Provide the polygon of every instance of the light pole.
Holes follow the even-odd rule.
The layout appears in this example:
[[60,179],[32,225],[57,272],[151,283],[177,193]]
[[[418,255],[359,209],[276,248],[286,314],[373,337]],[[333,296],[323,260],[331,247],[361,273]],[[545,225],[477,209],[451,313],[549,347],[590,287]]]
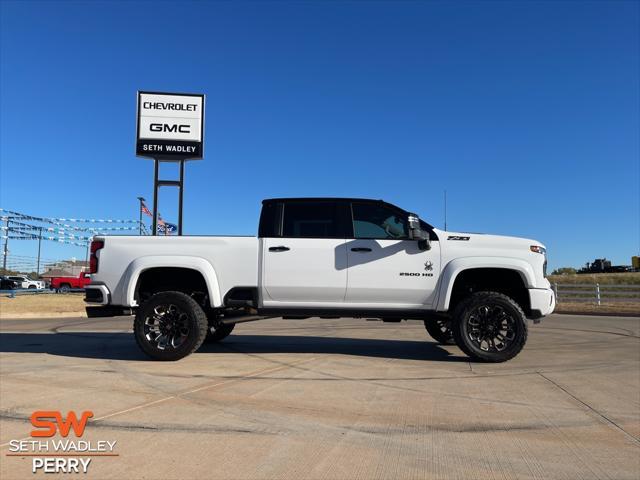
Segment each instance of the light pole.
[[142,197],[137,197],[139,201],[139,235],[142,235],[143,230],[142,218],[143,202],[145,202],[145,199]]
[[3,253],[4,251],[3,262],[3,274],[6,274],[6,269],[8,253],[8,242],[10,231],[9,227],[10,223],[10,217],[6,216],[6,236],[4,244],[4,248]]
[[42,232],[42,227],[39,227],[38,232],[39,230],[38,243],[38,247],[37,266],[37,275],[39,275],[40,265],[41,248]]

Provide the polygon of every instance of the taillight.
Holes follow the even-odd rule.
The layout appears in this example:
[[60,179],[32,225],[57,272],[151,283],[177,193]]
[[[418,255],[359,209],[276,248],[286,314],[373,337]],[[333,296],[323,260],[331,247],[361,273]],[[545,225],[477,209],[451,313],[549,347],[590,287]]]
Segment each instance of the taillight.
[[91,242],[90,253],[91,251],[90,258],[90,268],[89,273],[97,273],[98,269],[98,261],[97,252],[104,247],[104,241],[99,240],[95,240]]

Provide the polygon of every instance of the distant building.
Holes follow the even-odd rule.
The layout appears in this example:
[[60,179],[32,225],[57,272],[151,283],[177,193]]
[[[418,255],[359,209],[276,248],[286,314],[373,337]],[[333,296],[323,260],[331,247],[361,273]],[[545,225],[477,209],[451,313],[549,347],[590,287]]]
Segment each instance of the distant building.
[[63,260],[55,263],[46,265],[44,273],[40,274],[40,277],[45,278],[61,277],[62,276],[77,277],[82,271],[86,271],[90,268],[88,262],[84,261]]

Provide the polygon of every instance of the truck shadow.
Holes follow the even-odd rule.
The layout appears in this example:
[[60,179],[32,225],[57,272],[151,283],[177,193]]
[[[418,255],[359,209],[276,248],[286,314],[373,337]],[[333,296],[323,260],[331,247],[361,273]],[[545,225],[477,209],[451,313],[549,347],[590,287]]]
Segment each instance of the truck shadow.
[[427,341],[348,338],[341,337],[278,335],[246,335],[240,334],[230,336],[223,342],[216,344],[204,344],[196,353],[209,353],[227,351],[231,350],[247,354],[290,353],[336,354],[388,359],[446,361],[455,362],[459,361],[468,362],[468,357],[453,355],[433,341]]
[[[248,354],[289,353],[338,354],[365,357],[408,360],[463,362],[469,361],[465,356],[450,353],[432,341],[369,339],[315,336],[277,335],[253,335],[239,334],[232,335],[220,343],[206,343],[194,354],[198,356],[220,354],[233,352]],[[0,352],[9,353],[43,353],[56,356],[95,359],[134,361],[150,361],[137,347],[132,333],[72,332],[74,333],[0,333]]]

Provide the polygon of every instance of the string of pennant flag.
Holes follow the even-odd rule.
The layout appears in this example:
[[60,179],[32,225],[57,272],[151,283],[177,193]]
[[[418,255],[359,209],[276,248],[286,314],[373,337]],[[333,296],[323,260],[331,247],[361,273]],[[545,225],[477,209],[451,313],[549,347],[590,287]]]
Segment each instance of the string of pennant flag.
[[0,227],[1,239],[5,241],[10,240],[43,240],[83,247],[87,247],[91,240],[93,235],[101,233],[138,231],[140,227],[139,220],[121,219],[44,217],[31,215],[7,209],[0,208],[0,220],[5,224]]
[[[47,240],[65,244],[69,244],[82,247],[87,247],[88,242],[77,242],[66,240],[62,238],[50,237],[42,237],[43,240]],[[8,239],[21,240],[37,240],[38,238],[36,235],[35,238],[23,236],[4,235],[0,237],[0,239],[4,240]]]
[[124,223],[137,224],[140,222],[137,220],[125,219],[86,219],[78,218],[80,219],[72,218],[50,218],[36,217],[5,209],[0,208],[0,212],[5,212],[9,214],[19,216],[28,219],[36,221],[45,222],[61,222],[84,223]]
[[[27,224],[11,218],[11,225],[22,227],[23,229],[40,230],[44,231],[64,233],[68,231],[84,231],[89,232],[112,231],[135,231],[139,230],[139,226],[129,227],[74,227],[59,228],[49,227],[44,227]],[[5,221],[9,217],[0,217],[0,220]],[[3,227],[1,228],[5,229],[8,227]]]
[[[122,219],[43,217],[31,215],[7,209],[0,208],[0,220],[5,224],[0,226],[1,240],[44,240],[86,247],[92,239],[93,235],[102,233],[142,231],[145,235],[150,233],[145,225],[138,220]],[[165,221],[158,212],[157,227],[158,233],[167,235],[176,231],[178,227]],[[153,218],[153,215],[144,202],[141,202],[141,213]]]
[[[31,237],[37,239],[41,236],[38,234],[32,233],[34,229],[33,227],[0,227],[1,230],[11,233],[18,234]],[[83,240],[91,240],[94,236],[88,236],[76,235],[69,233],[62,232],[57,238],[65,238]],[[51,239],[51,236],[42,236],[43,239]]]
[[[114,235],[119,233],[129,235],[136,233],[147,235],[151,233],[142,220],[97,218],[45,217],[28,214],[8,209],[0,208],[0,242],[5,243],[0,249],[0,266],[9,270],[22,272],[39,271],[41,246],[40,241],[46,241],[84,248],[88,258],[88,247],[94,235]],[[13,254],[7,246],[14,241],[37,241],[38,256],[33,259],[25,259]],[[157,233],[167,235],[174,233],[177,229],[176,225],[166,222],[158,213],[157,228]],[[154,216],[144,203],[142,213],[152,218]]]

